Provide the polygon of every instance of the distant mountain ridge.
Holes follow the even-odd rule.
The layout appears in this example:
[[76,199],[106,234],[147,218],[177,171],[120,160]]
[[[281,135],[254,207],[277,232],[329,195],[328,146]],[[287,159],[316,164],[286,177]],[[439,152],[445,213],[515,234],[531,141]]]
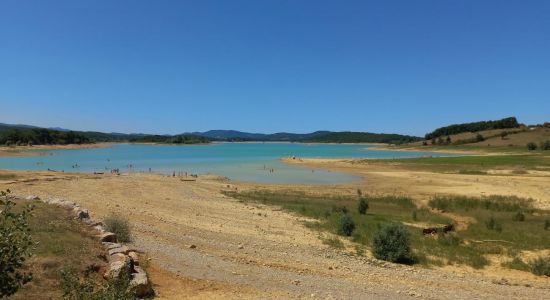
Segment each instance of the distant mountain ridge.
[[210,130],[205,132],[197,132],[185,133],[189,134],[206,137],[216,140],[231,141],[299,141],[304,140],[318,136],[331,133],[330,131],[318,131],[311,133],[307,133],[303,134],[282,132],[272,134],[254,133],[250,133],[233,130]]
[[48,131],[48,134],[57,137],[62,141],[64,136],[68,134],[72,135],[77,135],[79,140],[89,142],[142,142],[175,143],[204,143],[212,141],[227,141],[231,142],[246,141],[275,141],[298,142],[335,143],[387,143],[398,144],[421,140],[421,138],[412,136],[396,134],[384,134],[364,132],[345,132],[317,131],[310,133],[296,133],[280,132],[271,134],[257,133],[251,133],[234,130],[211,130],[203,132],[190,132],[174,135],[160,135],[137,133],[128,134],[122,133],[108,133],[92,131],[74,131],[58,127],[52,128],[41,128],[36,126],[16,124],[16,125],[0,123],[0,142],[18,144],[18,142],[23,144],[31,141],[36,144],[38,139],[36,137],[40,135],[37,131]]

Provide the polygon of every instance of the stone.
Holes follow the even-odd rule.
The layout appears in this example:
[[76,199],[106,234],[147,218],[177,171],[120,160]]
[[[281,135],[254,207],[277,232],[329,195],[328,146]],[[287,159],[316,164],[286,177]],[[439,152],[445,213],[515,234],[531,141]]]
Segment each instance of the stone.
[[238,245],[238,249],[243,249],[244,247],[244,245],[240,244]]
[[188,247],[191,249],[195,249],[197,246],[193,244]]
[[130,285],[135,288],[136,296],[140,298],[141,298],[152,295],[153,291],[150,283],[149,282],[147,275],[144,270],[139,267],[135,267],[136,272],[132,274],[132,278],[130,282]]
[[40,197],[39,197],[35,195],[30,195],[25,198],[27,200],[35,201],[40,200]]
[[114,255],[112,254],[118,253],[127,254],[129,252],[129,248],[127,246],[121,245],[123,246],[113,248],[108,250],[109,255]]
[[138,254],[134,251],[129,251],[128,253],[128,257],[129,257],[133,260],[134,264],[135,265],[139,265],[139,258]]
[[122,253],[116,253],[114,254],[109,256],[108,260],[111,262],[119,261],[126,262],[130,259],[130,257],[125,255]]
[[89,213],[87,209],[83,209],[78,207],[75,207],[74,209],[77,219],[81,220],[90,218],[89,217]]
[[121,272],[132,272],[133,266],[129,265],[128,262],[122,261],[114,261],[109,264],[109,268],[108,269],[104,275],[104,278],[119,278],[121,277],[123,273]]
[[100,235],[100,241],[103,242],[109,242],[113,243],[117,241],[117,239],[116,234],[115,234],[111,232],[106,232]]

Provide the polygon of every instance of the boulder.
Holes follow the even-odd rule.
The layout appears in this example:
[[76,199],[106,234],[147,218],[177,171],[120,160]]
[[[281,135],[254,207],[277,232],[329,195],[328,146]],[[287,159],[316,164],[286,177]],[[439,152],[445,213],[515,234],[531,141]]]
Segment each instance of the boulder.
[[128,272],[126,273],[129,277],[133,271],[133,266],[130,262],[126,261],[114,261],[109,264],[109,265],[108,269],[104,275],[104,278],[108,279],[109,278],[120,278],[122,277],[124,273],[122,272]]
[[116,234],[115,234],[111,232],[104,232],[104,233],[100,235],[100,241],[102,242],[106,242],[115,243],[117,241]]
[[142,269],[137,266],[133,269],[135,269],[135,273],[132,274],[132,278],[130,282],[130,285],[135,288],[136,296],[140,298],[141,298],[152,295],[153,291],[151,285],[148,280],[148,278],[146,272]]
[[129,251],[128,253],[128,257],[129,257],[133,260],[134,264],[135,265],[139,265],[139,258],[138,254],[134,251]]
[[81,220],[88,219],[89,219],[89,213],[87,209],[78,208],[74,208],[77,219]]
[[118,253],[127,254],[129,252],[129,248],[126,246],[123,245],[119,247],[115,247],[108,250],[108,254],[111,255]]

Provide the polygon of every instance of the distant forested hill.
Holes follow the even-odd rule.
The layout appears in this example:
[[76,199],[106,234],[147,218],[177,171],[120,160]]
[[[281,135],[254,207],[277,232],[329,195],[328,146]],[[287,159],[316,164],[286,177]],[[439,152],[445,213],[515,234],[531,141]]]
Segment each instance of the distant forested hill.
[[326,134],[304,140],[306,142],[331,143],[379,143],[400,144],[413,142],[418,141],[423,139],[419,137],[405,135],[395,134],[383,134],[363,132],[334,132]]
[[476,132],[485,130],[496,129],[518,128],[520,125],[515,117],[509,117],[500,120],[490,121],[484,121],[468,123],[459,124],[455,124],[439,128],[430,133],[426,134],[425,137],[427,140],[440,137],[445,136],[467,132]]
[[136,134],[109,133],[95,132],[88,132],[64,130],[56,130],[24,125],[12,125],[0,123],[0,145],[51,145],[82,144],[98,142],[147,142],[158,143],[181,144],[187,144],[208,143],[212,140],[206,137],[192,135],[158,135]]

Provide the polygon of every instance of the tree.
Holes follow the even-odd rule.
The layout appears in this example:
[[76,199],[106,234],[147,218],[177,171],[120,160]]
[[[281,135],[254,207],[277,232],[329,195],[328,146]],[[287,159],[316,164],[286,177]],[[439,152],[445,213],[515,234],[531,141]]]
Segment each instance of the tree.
[[540,149],[543,150],[550,150],[550,140],[546,140],[546,141],[540,143]]
[[358,212],[363,215],[367,214],[366,213],[369,208],[369,204],[366,198],[360,198],[358,204]]
[[506,131],[502,131],[500,135],[501,135],[501,139],[503,140],[508,136],[508,132]]
[[446,140],[446,144],[451,144],[452,141],[450,136],[447,136]]
[[527,148],[529,151],[533,151],[537,149],[537,144],[533,142],[529,142],[528,144],[527,142]]
[[410,234],[404,226],[400,224],[391,224],[383,226],[375,235],[374,234],[372,252],[376,258],[392,262],[401,263],[412,263],[412,254],[410,246]]
[[338,234],[346,236],[351,236],[351,235],[355,229],[355,224],[352,218],[346,213],[344,213],[341,217],[339,221],[338,228]]
[[28,256],[30,256],[33,244],[29,231],[29,225],[27,219],[32,210],[31,206],[26,207],[20,212],[14,212],[13,209],[16,204],[10,200],[8,196],[10,191],[0,191],[0,206],[2,210],[0,212],[0,298],[12,295],[18,291],[21,287],[32,279],[32,274],[19,271]]
[[476,141],[479,142],[484,141],[485,139],[482,135],[478,133],[476,136]]

